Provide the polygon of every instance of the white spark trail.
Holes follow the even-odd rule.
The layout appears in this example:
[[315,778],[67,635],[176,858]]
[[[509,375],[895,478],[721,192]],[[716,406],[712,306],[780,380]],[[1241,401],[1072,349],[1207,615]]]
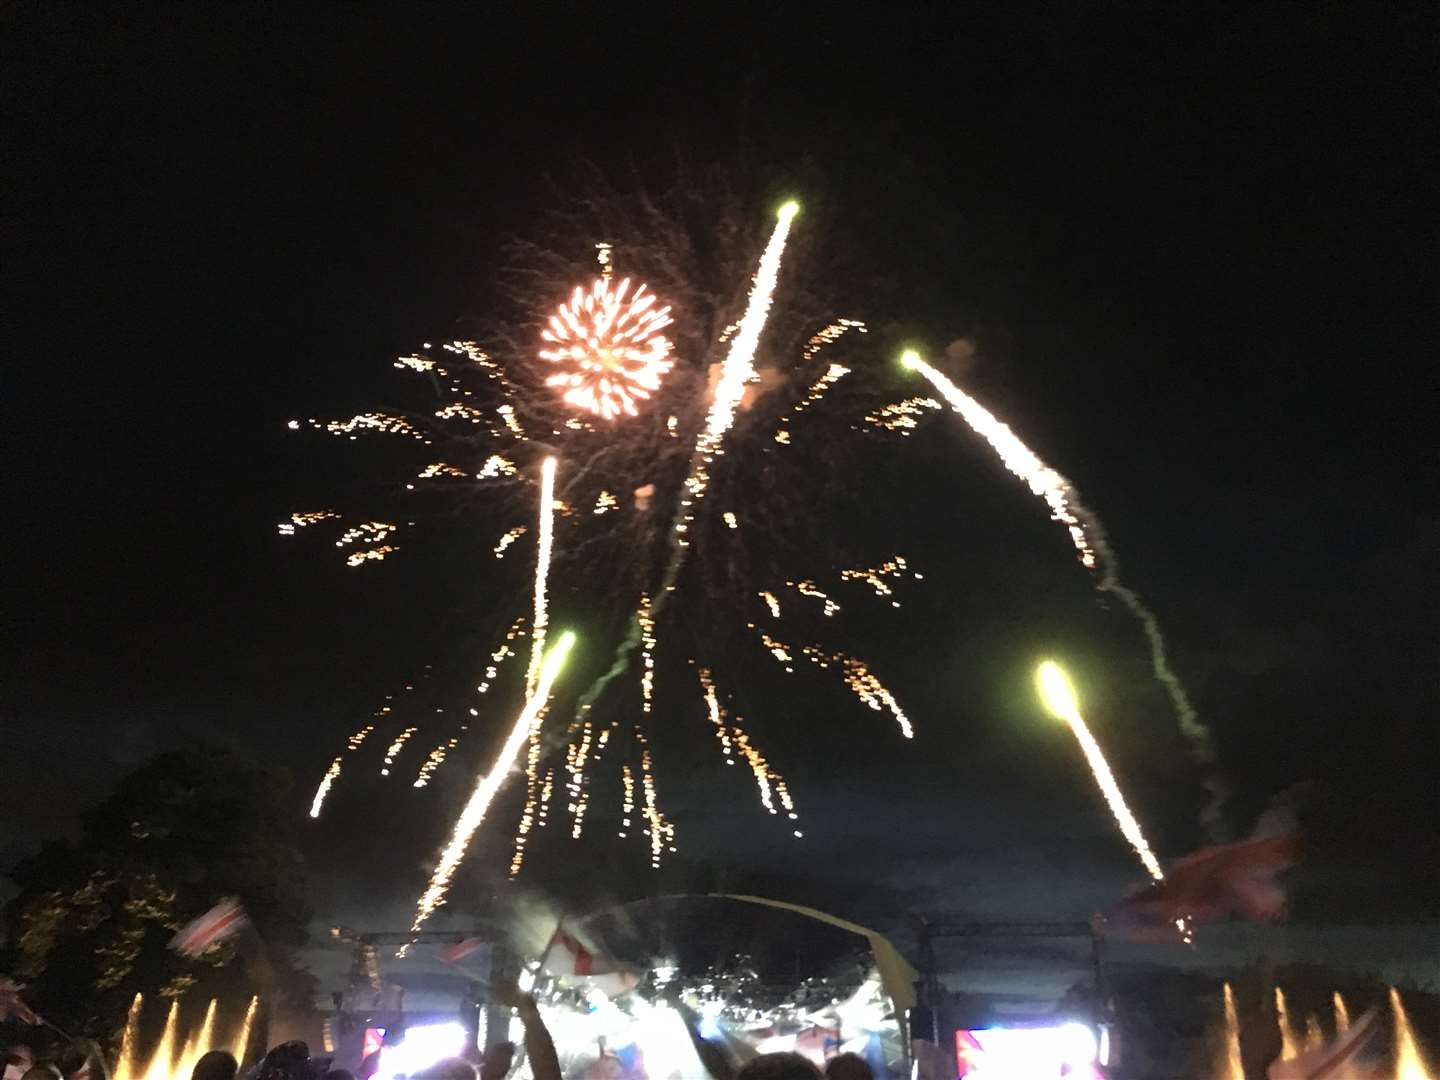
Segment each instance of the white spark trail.
[[1166,690],[1183,734],[1190,742],[1193,754],[1200,762],[1213,762],[1214,754],[1210,730],[1200,722],[1180,680],[1168,664],[1166,644],[1157,619],[1134,590],[1120,582],[1118,561],[1097,515],[1083,504],[1073,484],[1031,451],[1012,430],[912,350],[902,356],[902,365],[923,375],[957,412],[998,454],[1003,464],[1049,506],[1053,519],[1065,525],[1080,561],[1087,569],[1100,571],[1099,590],[1116,596],[1139,622],[1148,642],[1154,676]]
[[480,779],[455,825],[450,842],[444,850],[427,887],[417,903],[417,910],[411,926],[411,931],[418,931],[429,917],[442,905],[454,872],[463,858],[469,842],[481,823],[491,803],[510,772],[512,765],[537,718],[547,703],[554,683],[575,641],[574,634],[568,631],[560,635],[541,665],[534,694],[530,695],[499,752],[491,771]]
[[[778,210],[777,223],[758,264],[745,312],[733,337],[717,383],[704,427],[697,436],[681,497],[670,530],[670,556],[659,587],[654,593],[648,617],[657,625],[666,600],[673,591],[689,545],[686,535],[694,519],[695,508],[705,495],[709,480],[709,466],[715,457],[723,453],[723,441],[734,420],[748,381],[755,375],[754,356],[773,301],[783,252],[792,222],[799,209],[796,203],[788,202]],[[581,696],[577,704],[576,721],[577,726],[611,680],[623,672],[642,637],[643,628],[639,616],[633,617],[627,635],[618,647],[612,664]]]

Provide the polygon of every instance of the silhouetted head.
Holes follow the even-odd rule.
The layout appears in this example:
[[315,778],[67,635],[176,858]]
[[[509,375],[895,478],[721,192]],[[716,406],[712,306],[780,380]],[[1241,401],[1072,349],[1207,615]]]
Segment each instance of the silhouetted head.
[[826,1080],[874,1080],[873,1070],[863,1057],[852,1052],[847,1052],[830,1059],[826,1064],[825,1071]]
[[763,1054],[746,1063],[737,1074],[737,1080],[823,1080],[822,1074],[812,1062],[803,1055],[793,1052]]
[[196,1063],[192,1071],[192,1080],[235,1080],[238,1070],[238,1063],[235,1057],[227,1050],[217,1049],[203,1054]]

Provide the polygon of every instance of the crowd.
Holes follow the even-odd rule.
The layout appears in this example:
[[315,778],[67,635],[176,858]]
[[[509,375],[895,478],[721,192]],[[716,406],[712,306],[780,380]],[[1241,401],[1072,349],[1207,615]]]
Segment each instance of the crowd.
[[[710,1080],[875,1080],[867,1062],[856,1054],[842,1054],[827,1061],[824,1072],[799,1053],[769,1053],[739,1062],[718,1045],[701,1038],[695,1014],[677,1004],[698,1057]],[[330,1058],[313,1058],[306,1043],[293,1041],[277,1045],[241,1077],[238,1060],[226,1050],[211,1050],[198,1059],[189,1080],[371,1080],[378,1065],[378,1053],[361,1064],[358,1076],[347,1070],[332,1068]],[[3,1080],[110,1080],[110,1072],[100,1047],[89,1039],[74,1039],[38,1057],[32,1045],[21,1040],[0,1045],[0,1058],[4,1065]],[[493,989],[500,1000],[514,1008],[523,1025],[525,1054],[533,1080],[562,1080],[562,1071],[555,1045],[533,997],[513,987]],[[442,1059],[408,1080],[503,1080],[514,1069],[516,1046],[503,1041],[482,1054],[477,1048],[471,1056]],[[623,1080],[616,1060],[601,1058],[583,1080]]]

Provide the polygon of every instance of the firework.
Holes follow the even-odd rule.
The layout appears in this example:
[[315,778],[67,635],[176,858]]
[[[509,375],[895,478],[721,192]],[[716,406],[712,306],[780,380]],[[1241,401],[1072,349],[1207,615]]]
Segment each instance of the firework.
[[115,1080],[136,1080],[137,1074],[136,1045],[138,1037],[140,1015],[143,1002],[143,993],[136,992],[128,1011],[115,1073]]
[[1237,1008],[1231,984],[1227,981],[1223,986],[1224,1021],[1225,1029],[1225,1070],[1222,1080],[1245,1080],[1245,1076],[1239,1040],[1239,1024]]
[[1348,1008],[1344,999],[1339,991],[1333,991],[1332,996],[1332,1005],[1337,1033],[1344,1033],[1350,1027],[1350,1017]]
[[779,813],[774,803],[777,798],[791,821],[799,818],[784,777],[772,767],[764,756],[752,743],[749,736],[744,730],[738,716],[731,721],[721,703],[710,671],[702,667],[697,671],[709,719],[714,729],[727,765],[734,765],[736,750],[750,767],[755,778],[763,808],[771,814]]
[[425,891],[419,899],[411,930],[416,932],[444,901],[450,881],[463,856],[474,833],[482,822],[494,797],[509,774],[510,767],[548,700],[553,686],[575,642],[575,635],[568,630],[560,635],[541,664],[534,693],[529,696],[499,752],[492,769],[479,780],[454,827],[451,840],[443,852]]
[[[753,358],[772,303],[782,256],[792,222],[800,207],[792,200],[779,208],[776,225],[760,259],[741,322],[727,329],[730,347],[721,369],[703,427],[697,436],[680,499],[670,526],[670,554],[654,598],[650,614],[657,622],[666,599],[674,590],[689,542],[686,536],[694,520],[696,505],[704,498],[709,484],[709,466],[723,450],[724,437],[730,428],[748,382],[754,377]],[[625,670],[636,647],[640,644],[643,628],[637,613],[609,668],[580,697],[575,714],[577,727],[609,682]]]
[[1044,661],[1037,671],[1037,683],[1041,699],[1054,716],[1067,722],[1080,745],[1103,796],[1121,832],[1129,842],[1146,870],[1154,881],[1163,880],[1164,875],[1157,859],[1150,847],[1137,820],[1129,808],[1098,743],[1094,738],[1079,711],[1077,698],[1065,672],[1052,661]]
[[[777,443],[784,445],[790,443],[791,433],[788,426],[793,418],[820,400],[834,384],[850,373],[850,369],[839,363],[831,363],[826,371],[782,417],[772,438]],[[821,350],[852,328],[863,334],[868,332],[863,323],[855,320],[842,319],[821,330],[810,339],[802,353],[802,360],[809,361]]]
[[[313,819],[318,818],[326,798],[335,781],[339,778],[342,769],[344,753],[334,758],[322,778],[313,797],[309,816]],[[347,740],[346,752],[354,752],[376,728],[371,722],[355,732]]]
[[929,411],[938,410],[943,406],[931,397],[914,397],[883,406],[868,413],[863,418],[865,423],[885,431],[897,432],[903,436],[908,436],[918,428],[920,419]]
[[636,401],[648,399],[674,364],[669,358],[671,345],[661,331],[672,322],[669,306],[656,308],[656,299],[642,283],[630,294],[630,279],[624,279],[614,288],[608,275],[598,278],[588,293],[578,286],[568,304],[562,304],[540,336],[552,347],[540,350],[539,358],[564,369],[546,378],[546,385],[564,388],[564,401],[610,421],[621,415],[637,416]]
[[1299,1056],[1300,1050],[1289,1015],[1287,1000],[1281,988],[1277,986],[1274,989],[1274,1000],[1276,1008],[1277,1021],[1282,1045],[1280,1059],[1289,1059]]
[[1008,427],[911,349],[902,355],[902,365],[923,375],[975,432],[997,452],[1006,468],[1046,502],[1053,519],[1065,525],[1080,563],[1090,570],[1100,569],[1099,590],[1116,595],[1141,625],[1149,645],[1154,676],[1167,690],[1181,729],[1190,742],[1195,756],[1206,763],[1214,758],[1209,730],[1199,721],[1178,678],[1169,667],[1165,642],[1157,619],[1134,591],[1120,582],[1118,562],[1097,516],[1084,505],[1071,483],[1032,452]]
[[230,1048],[232,1054],[240,1065],[244,1065],[249,1042],[258,1007],[258,996],[252,996],[249,1002],[240,1027],[234,1042]]
[[1426,1080],[1437,1075],[1430,1070],[1425,1061],[1397,989],[1392,986],[1389,990],[1389,1001],[1395,1024],[1396,1056],[1396,1080]]
[[[798,652],[818,668],[827,669],[834,665],[840,668],[846,687],[868,707],[876,711],[889,711],[896,720],[905,739],[914,738],[913,726],[897,700],[862,659],[841,653],[830,652],[813,645],[804,645]],[[767,651],[783,665],[786,673],[793,673],[794,650],[751,622],[747,627],[757,633]]]
[[914,580],[923,580],[923,573],[909,571],[908,564],[902,555],[897,555],[876,567],[845,569],[840,572],[841,581],[863,581],[871,587],[877,597],[890,597],[891,607],[900,607],[899,600],[893,599],[894,589],[885,579],[889,577],[899,579],[905,573],[910,573]]
[[[525,689],[527,699],[534,696],[540,675],[548,623],[548,579],[553,547],[553,527],[556,505],[554,490],[557,460],[553,456],[545,458],[542,465],[538,528],[538,546],[534,588],[530,659],[527,667]],[[517,832],[511,874],[517,873],[523,863],[525,840],[535,816],[538,792],[538,766],[541,753],[540,726],[543,715],[543,705],[532,718],[526,769],[526,800]]]

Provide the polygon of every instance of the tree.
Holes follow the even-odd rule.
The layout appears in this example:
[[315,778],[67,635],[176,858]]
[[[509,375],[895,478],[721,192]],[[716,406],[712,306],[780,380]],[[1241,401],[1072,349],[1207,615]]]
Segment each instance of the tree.
[[[17,866],[12,875],[22,890],[4,909],[7,952],[0,966],[28,984],[27,999],[45,1017],[77,1034],[116,1038],[136,991],[149,998],[218,997],[222,1008],[240,1006],[253,994],[303,1010],[311,1008],[314,980],[296,962],[296,950],[304,943],[308,918],[300,855],[291,838],[297,816],[284,797],[291,781],[286,770],[261,767],[228,751],[204,747],[159,755],[121,781],[113,794],[85,816],[79,843],[54,842]],[[228,895],[242,901],[253,927],[195,959],[184,959],[166,947],[176,930]]]

